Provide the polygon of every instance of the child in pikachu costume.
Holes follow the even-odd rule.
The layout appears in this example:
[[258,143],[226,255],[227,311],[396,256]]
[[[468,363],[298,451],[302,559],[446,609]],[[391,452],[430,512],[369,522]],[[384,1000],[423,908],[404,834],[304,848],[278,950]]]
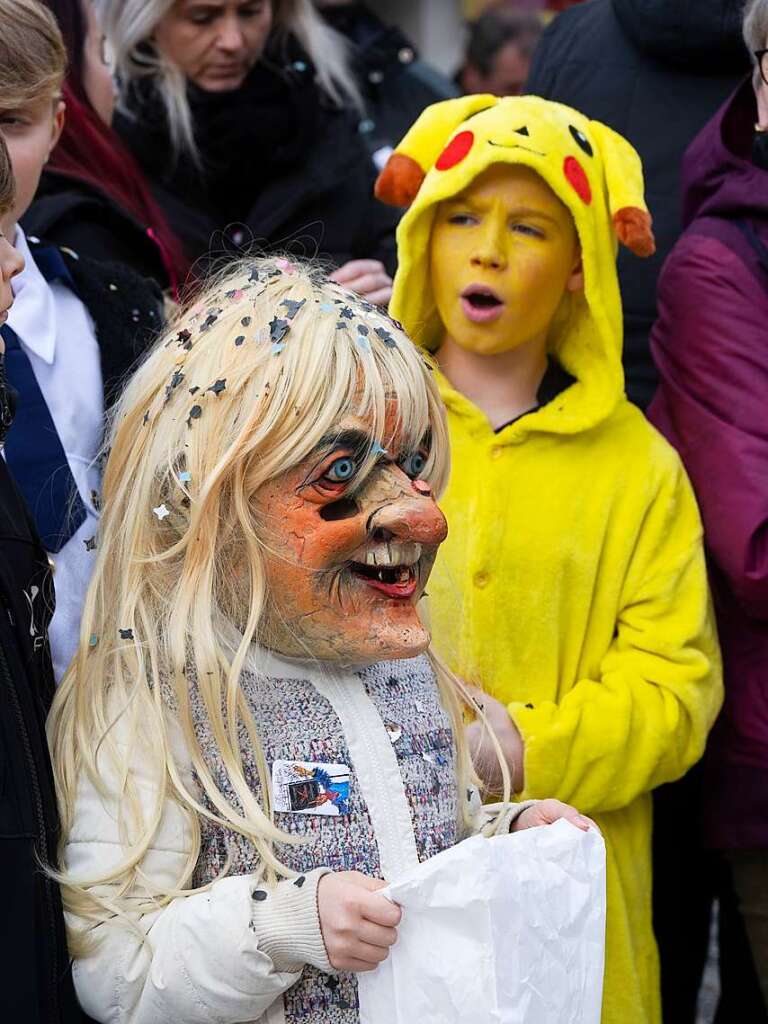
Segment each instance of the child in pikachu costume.
[[[435,646],[456,672],[481,686],[520,744],[522,798],[555,796],[597,820],[606,841],[608,865],[606,961],[603,1021],[607,1024],[658,1024],[660,1016],[658,964],[651,919],[651,789],[679,777],[699,759],[722,699],[719,651],[712,623],[699,516],[688,480],[674,451],[625,398],[621,360],[622,318],[615,262],[619,240],[640,257],[654,252],[651,220],[644,203],[641,163],[629,143],[612,130],[562,105],[531,96],[508,98],[476,95],[429,106],[390,158],[376,185],[380,200],[408,207],[398,230],[399,264],[390,311],[417,342],[436,354],[439,369],[448,327],[438,309],[430,245],[443,205],[456,202],[456,230],[480,222],[480,214],[462,215],[461,198],[481,176],[502,164],[534,171],[571,214],[581,254],[580,280],[559,292],[545,336],[548,388],[538,392],[534,408],[497,427],[462,391],[462,380],[437,371],[452,434],[452,475],[442,504],[450,528],[429,586]],[[473,274],[486,284],[514,285],[514,251],[501,236],[499,257],[487,250],[466,256],[455,250],[457,289]],[[455,342],[485,359],[482,304],[465,322],[458,297],[449,327]],[[513,223],[515,245],[534,245],[539,227],[522,230]]]

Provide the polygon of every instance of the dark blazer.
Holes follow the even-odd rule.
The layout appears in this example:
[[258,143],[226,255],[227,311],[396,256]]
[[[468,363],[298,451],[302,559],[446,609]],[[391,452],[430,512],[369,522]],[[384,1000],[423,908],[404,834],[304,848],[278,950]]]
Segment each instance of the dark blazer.
[[3,907],[0,918],[0,1020],[28,1024],[75,1024],[84,1020],[74,995],[59,890],[40,868],[41,863],[55,864],[58,836],[58,817],[44,724],[55,687],[46,633],[54,605],[51,570],[30,516],[4,461],[0,461],[0,692],[0,874],[3,879]]
[[685,148],[738,82],[749,62],[741,37],[741,3],[725,0],[590,0],[559,14],[545,33],[534,58],[526,90],[569,105],[600,121],[627,137],[643,159],[647,202],[654,219],[658,253],[652,258],[638,261],[624,250],[619,253],[618,268],[624,308],[625,340],[624,362],[628,397],[644,408],[654,394],[657,378],[649,350],[649,333],[656,316],[656,283],[662,264],[681,231],[680,192],[680,165]]
[[[96,260],[63,246],[60,251],[74,283],[76,292],[88,311],[94,323],[96,337],[99,345],[106,406],[111,405],[119,395],[121,387],[144,352],[153,341],[163,326],[163,299],[158,284],[139,275],[123,264]],[[47,245],[47,241],[27,236],[33,257],[38,249]]]

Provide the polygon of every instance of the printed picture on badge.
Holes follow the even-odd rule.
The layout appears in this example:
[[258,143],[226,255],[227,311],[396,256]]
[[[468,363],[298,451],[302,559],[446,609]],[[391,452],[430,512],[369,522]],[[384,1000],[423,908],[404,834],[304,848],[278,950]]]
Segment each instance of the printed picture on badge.
[[350,768],[342,763],[319,763],[279,760],[273,763],[272,773],[273,791],[273,806],[275,811],[332,816],[348,814]]

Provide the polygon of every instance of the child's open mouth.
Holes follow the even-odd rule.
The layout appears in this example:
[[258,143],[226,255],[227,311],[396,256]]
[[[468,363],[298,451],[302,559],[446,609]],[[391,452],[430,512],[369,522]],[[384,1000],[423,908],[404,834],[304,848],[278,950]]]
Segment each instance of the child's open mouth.
[[359,562],[351,562],[350,569],[352,574],[367,585],[391,598],[403,600],[408,599],[413,595],[417,587],[416,565],[389,565],[379,566],[366,564]]
[[461,303],[464,314],[471,321],[477,323],[486,323],[496,320],[502,315],[504,308],[504,302],[492,289],[481,285],[469,285],[461,294]]

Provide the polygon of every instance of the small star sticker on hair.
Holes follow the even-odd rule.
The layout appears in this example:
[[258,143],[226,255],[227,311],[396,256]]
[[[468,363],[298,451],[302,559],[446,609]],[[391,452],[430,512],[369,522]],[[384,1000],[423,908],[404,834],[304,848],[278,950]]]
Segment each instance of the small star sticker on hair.
[[206,317],[203,323],[200,328],[201,333],[209,330],[211,326],[215,323],[218,318],[218,312],[211,311]]
[[358,323],[357,328],[358,333],[366,337],[369,333],[369,329],[365,324]]
[[251,269],[249,276],[249,281],[256,282],[260,281],[259,271],[257,267]]
[[371,455],[381,455],[388,454],[388,450],[379,443],[375,442],[371,448]]
[[234,343],[236,347],[240,347],[245,341],[245,337],[244,335],[240,335],[235,338],[235,339]]
[[143,424],[146,425],[149,421],[150,416],[149,411],[146,411],[143,418]]
[[241,319],[241,324],[243,327],[247,327],[251,325],[252,319],[250,316],[246,316]]
[[281,342],[290,329],[289,321],[275,316],[269,325],[270,331],[270,340],[274,343]]
[[93,506],[96,511],[100,511],[101,503],[100,497],[97,491],[92,489],[90,493],[91,502]]
[[244,293],[242,289],[236,289],[228,291],[226,294],[225,292],[227,298],[231,300],[238,301],[243,297]]
[[190,482],[192,478],[192,473],[186,470],[179,473],[179,480],[185,483]]
[[221,393],[226,389],[226,379],[217,379],[215,383],[206,390],[213,392],[217,396]]
[[294,319],[299,310],[305,305],[307,299],[304,299],[297,301],[290,299],[285,299],[280,304],[283,308],[285,306],[287,318],[290,320]]
[[134,635],[133,630],[130,628],[124,629],[120,628],[119,630],[120,638],[126,640],[134,640]]
[[344,319],[351,320],[354,318],[354,312],[350,307],[345,305],[339,312],[340,317]]
[[91,634],[89,640],[89,646],[93,648],[97,646],[98,642],[98,636],[95,634]]
[[384,328],[379,327],[375,328],[375,333],[382,342],[389,348],[396,348],[397,344],[392,334]]
[[86,551],[90,552],[96,550],[96,540],[95,535],[91,537],[83,540],[85,547]]
[[180,346],[188,349],[191,348],[191,333],[188,329],[184,329],[178,332],[177,340]]
[[193,395],[200,390],[199,386],[193,386],[188,389],[190,395]]
[[288,260],[284,258],[280,258],[276,260],[276,266],[284,273],[288,275],[294,275],[296,267]]
[[337,320],[336,328],[337,330],[342,329],[346,329],[350,326],[349,325],[346,321],[342,320],[338,321]]
[[189,416],[187,423],[188,427],[191,427],[192,421],[200,418],[202,414],[202,407],[199,405],[195,405],[190,409]]
[[153,507],[152,511],[157,518],[161,522],[170,515],[170,511],[167,507],[165,503],[163,503],[157,507]]
[[285,347],[285,343],[274,343],[271,349],[272,355],[279,355],[283,351]]
[[319,304],[319,310],[324,313],[329,313],[334,312],[334,306],[332,303],[324,302]]

